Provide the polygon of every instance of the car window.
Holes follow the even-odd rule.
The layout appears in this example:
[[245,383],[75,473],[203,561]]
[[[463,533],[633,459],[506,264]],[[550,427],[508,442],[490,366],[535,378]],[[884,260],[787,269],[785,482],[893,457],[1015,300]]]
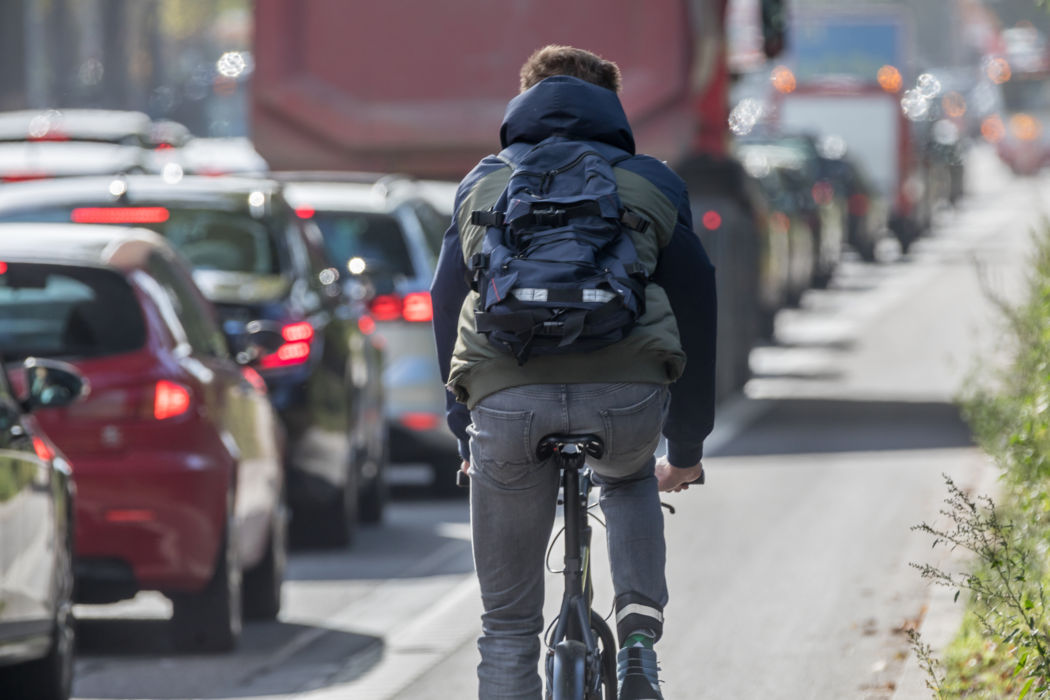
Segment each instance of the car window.
[[316,290],[323,290],[326,285],[325,279],[332,275],[332,279],[328,280],[327,284],[331,284],[337,278],[331,271],[333,267],[333,263],[324,247],[323,237],[315,226],[305,226],[300,223],[300,233],[306,252],[309,268],[310,286]]
[[325,248],[332,259],[344,267],[351,258],[360,258],[365,261],[367,269],[374,278],[388,279],[402,277],[414,278],[418,275],[408,248],[403,231],[396,218],[387,214],[360,212],[316,212],[313,219],[322,232]]
[[[185,338],[195,353],[221,357],[229,354],[226,342],[212,311],[186,274],[158,253],[152,253],[147,263],[147,271],[161,287],[166,294],[168,303],[173,307],[178,324],[182,327]],[[171,324],[172,320],[166,318],[167,323]]]
[[0,352],[8,359],[20,359],[30,355],[49,356],[98,357],[134,351],[145,345],[146,332],[141,310],[132,288],[120,274],[106,269],[30,263],[11,262],[0,276]]
[[169,241],[196,269],[261,274],[279,274],[280,266],[276,246],[268,228],[263,222],[241,214],[209,210],[171,209],[169,220],[157,228]]
[[[261,274],[280,274],[287,264],[286,257],[278,236],[274,235],[268,221],[253,218],[247,214],[218,210],[166,207],[164,221],[158,223],[136,222],[135,225],[150,229],[164,236],[196,269]],[[58,206],[20,209],[15,208],[0,215],[0,221],[21,222],[69,222],[73,217],[76,206]],[[121,223],[117,222],[92,222],[97,223]]]
[[440,252],[444,235],[451,222],[450,218],[443,216],[434,207],[422,202],[412,204],[412,209],[421,224],[425,237],[431,251],[435,255]]

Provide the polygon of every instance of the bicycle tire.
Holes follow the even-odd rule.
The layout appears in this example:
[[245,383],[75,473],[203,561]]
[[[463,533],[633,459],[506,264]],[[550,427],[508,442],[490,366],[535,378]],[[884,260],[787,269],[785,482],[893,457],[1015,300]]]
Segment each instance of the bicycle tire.
[[618,651],[615,637],[610,627],[598,613],[592,610],[591,614],[592,628],[600,650],[600,677],[605,689],[604,694],[604,700],[617,700],[617,678],[616,655]]
[[551,696],[552,700],[586,700],[587,648],[583,643],[576,640],[563,640],[556,645],[553,651],[553,666]]

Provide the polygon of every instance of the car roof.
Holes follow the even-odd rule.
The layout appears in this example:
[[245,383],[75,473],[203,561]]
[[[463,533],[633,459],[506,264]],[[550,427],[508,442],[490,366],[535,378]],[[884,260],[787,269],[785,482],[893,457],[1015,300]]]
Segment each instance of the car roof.
[[[280,186],[272,180],[257,178],[225,176],[221,177],[185,176],[174,182],[159,175],[111,175],[109,176],[73,177],[57,180],[39,180],[6,184],[0,187],[0,209],[14,210],[37,207],[58,206],[80,203],[95,202],[135,204],[141,202],[165,202],[173,205],[197,203],[208,206],[220,205],[229,209],[231,197],[238,204],[257,192],[269,197],[279,192]],[[117,188],[111,188],[116,180],[122,184]],[[118,192],[124,190],[122,194],[113,195],[114,189]]]
[[[270,174],[273,178],[283,183],[287,199],[295,206],[305,206],[324,211],[351,211],[390,212],[405,201],[423,201],[440,211],[450,207],[457,183],[420,180],[404,175],[349,171],[278,171]],[[448,205],[444,201],[447,192],[451,192]]]
[[67,109],[63,110],[24,110],[0,112],[0,139],[21,139],[46,137],[50,133],[61,134],[73,139],[118,139],[132,135],[148,137],[152,121],[149,116],[142,112],[126,110],[86,109]]
[[170,247],[160,235],[142,228],[64,223],[0,223],[0,260],[7,262],[17,261],[111,267],[126,271],[143,267],[150,253],[159,249],[170,250]]

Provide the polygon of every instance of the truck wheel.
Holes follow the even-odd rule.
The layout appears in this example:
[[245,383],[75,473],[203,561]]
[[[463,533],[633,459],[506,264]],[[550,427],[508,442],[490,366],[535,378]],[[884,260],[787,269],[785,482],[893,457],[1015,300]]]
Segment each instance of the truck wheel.
[[175,594],[171,596],[173,607],[173,640],[177,649],[192,652],[196,651],[223,652],[233,650],[240,635],[242,624],[242,603],[241,599],[242,577],[233,536],[232,518],[228,518],[218,555],[215,570],[211,580],[201,592],[192,594]]

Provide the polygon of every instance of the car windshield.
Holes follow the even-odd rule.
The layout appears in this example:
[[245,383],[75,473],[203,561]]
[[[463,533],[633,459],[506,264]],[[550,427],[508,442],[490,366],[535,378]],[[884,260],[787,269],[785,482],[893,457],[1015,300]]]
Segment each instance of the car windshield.
[[146,334],[143,317],[132,288],[122,276],[109,270],[69,266],[12,262],[0,276],[0,354],[10,360],[33,356],[101,357],[134,351],[144,346]]
[[400,224],[394,217],[386,214],[355,212],[317,212],[313,218],[323,234],[325,247],[332,258],[344,264],[352,258],[361,258],[374,277],[395,278],[415,278],[417,273]]
[[261,274],[279,274],[280,268],[276,247],[268,229],[262,222],[240,214],[207,210],[171,209],[168,221],[152,227],[166,237],[172,245],[182,253],[196,269]]
[[[280,274],[282,267],[275,236],[265,222],[242,213],[208,209],[158,207],[152,206],[107,209],[103,207],[60,207],[18,210],[0,215],[0,221],[23,222],[67,222],[72,220],[84,223],[104,223],[139,226],[151,229],[164,236],[196,269],[259,274]],[[151,216],[144,220],[140,212],[150,211]]]

